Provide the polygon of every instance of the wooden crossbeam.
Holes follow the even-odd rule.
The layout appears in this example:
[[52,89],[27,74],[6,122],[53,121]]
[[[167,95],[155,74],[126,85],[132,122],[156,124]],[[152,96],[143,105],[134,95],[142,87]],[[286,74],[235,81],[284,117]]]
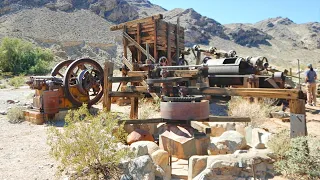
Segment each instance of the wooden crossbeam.
[[111,91],[113,92],[109,92],[109,97],[140,97],[141,95],[141,93],[135,92],[115,92]]
[[209,120],[206,122],[251,122],[251,119],[248,117],[239,117],[223,116],[209,116]]
[[119,82],[141,82],[143,81],[143,77],[109,77],[109,81],[114,83]]
[[191,95],[206,95],[227,96],[234,96],[255,97],[271,98],[290,99],[298,99],[302,98],[302,92],[296,89],[284,89],[264,88],[217,88],[213,87],[203,88],[199,89],[194,87],[189,87],[187,92]]

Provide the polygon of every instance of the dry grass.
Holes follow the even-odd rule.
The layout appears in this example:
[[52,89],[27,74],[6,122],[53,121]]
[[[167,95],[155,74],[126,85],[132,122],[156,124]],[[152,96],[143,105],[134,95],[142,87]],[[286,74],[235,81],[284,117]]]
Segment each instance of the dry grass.
[[280,110],[280,107],[270,105],[272,104],[272,100],[259,101],[258,103],[254,102],[249,102],[249,100],[239,97],[234,97],[229,101],[228,105],[229,107],[229,112],[228,112],[230,116],[243,117],[250,117],[251,119],[251,125],[255,127],[257,127],[262,124],[263,124],[264,120],[269,117],[269,114],[274,111]]
[[7,116],[9,120],[9,122],[14,124],[23,122],[25,119],[23,111],[25,108],[17,106],[18,107],[12,107],[12,108],[8,110]]
[[160,98],[159,100],[147,99],[141,99],[139,103],[139,119],[143,119],[154,118],[158,116],[159,116],[160,106]]

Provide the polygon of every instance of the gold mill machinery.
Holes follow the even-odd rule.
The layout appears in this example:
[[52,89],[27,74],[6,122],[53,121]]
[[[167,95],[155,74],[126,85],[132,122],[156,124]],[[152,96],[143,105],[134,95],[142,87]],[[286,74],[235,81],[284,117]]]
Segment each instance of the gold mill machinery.
[[101,98],[103,94],[103,68],[95,61],[88,58],[84,58],[76,60],[69,60],[63,61],[56,65],[53,69],[50,76],[31,76],[29,81],[27,83],[35,92],[33,99],[33,109],[24,111],[26,119],[37,124],[42,124],[45,120],[53,119],[58,112],[62,110],[66,110],[78,107],[85,103],[90,106],[98,102]]

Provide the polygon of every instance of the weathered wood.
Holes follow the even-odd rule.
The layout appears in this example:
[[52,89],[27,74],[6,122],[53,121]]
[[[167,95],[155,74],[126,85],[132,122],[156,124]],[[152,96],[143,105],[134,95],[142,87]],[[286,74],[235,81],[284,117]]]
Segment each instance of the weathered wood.
[[152,119],[142,119],[134,120],[136,119],[126,120],[120,120],[119,119],[118,124],[123,124],[121,123],[128,124],[141,124],[156,123],[160,123],[165,121],[161,118],[154,118]]
[[[129,60],[125,57],[123,57],[123,62],[129,69],[131,72],[133,70],[133,66]],[[125,54],[125,56],[126,56],[126,55]]]
[[248,117],[239,117],[223,116],[209,116],[209,118],[208,122],[251,122],[251,119]]
[[201,122],[193,121],[192,120],[190,124],[191,126],[191,127],[197,130],[206,134],[211,134],[211,127],[210,127],[206,125]]
[[[140,46],[141,44],[141,33],[140,35],[141,29],[141,25],[142,24],[138,23],[137,28],[137,42]],[[141,56],[142,58],[141,54],[142,56],[141,51],[138,50],[138,56],[137,54],[138,58],[137,56],[138,63],[141,63]]]
[[109,97],[139,97],[142,95],[138,92],[117,92],[109,91]]
[[117,25],[113,26],[110,27],[111,32],[112,31],[119,30],[124,28],[124,26],[129,26],[127,27],[138,24],[139,23],[143,23],[152,21],[156,19],[163,19],[163,15],[161,14],[157,14],[159,15],[156,15],[149,17],[141,19],[139,19],[131,21]]
[[[171,28],[169,24],[170,23],[166,23],[167,29],[167,40],[166,38],[167,50],[166,48],[167,52],[167,56],[168,64],[171,65],[172,65],[172,58],[171,43],[170,39],[171,37],[170,32]],[[158,49],[160,49],[159,47],[158,45]]]
[[112,77],[113,75],[113,68],[114,64],[111,62],[106,62],[104,65],[104,87],[103,92],[104,90],[103,106],[106,110],[108,113],[111,109],[111,104],[112,102],[111,97],[109,92],[112,91],[112,82],[109,82],[109,78],[107,77]]
[[191,78],[197,75],[199,71],[197,70],[175,70],[173,71],[175,76],[180,77],[189,77]]
[[138,97],[133,97],[131,98],[131,102],[130,117],[132,119],[138,119],[138,99],[139,101]]
[[301,92],[299,90],[293,89],[277,89],[277,90],[270,88],[218,88],[212,87],[199,89],[195,87],[191,87],[189,88],[188,89],[188,93],[191,95],[206,95],[227,96],[234,96],[255,97],[273,98],[288,99],[299,99],[301,95],[300,96]]
[[129,71],[128,74],[129,77],[144,77],[148,75],[148,72],[146,71]]
[[115,83],[118,82],[140,82],[144,80],[143,77],[109,77],[109,82]]
[[158,57],[157,44],[157,42],[156,42],[158,35],[157,34],[158,20],[155,19],[154,22],[154,44],[153,49],[154,53],[154,57],[157,61]]
[[146,86],[122,86],[121,89],[122,92],[134,92],[147,93],[148,91]]
[[290,137],[292,138],[300,136],[305,136],[308,134],[307,131],[306,119],[305,104],[305,100],[301,99],[297,99],[293,100],[290,100],[289,104],[290,110]]

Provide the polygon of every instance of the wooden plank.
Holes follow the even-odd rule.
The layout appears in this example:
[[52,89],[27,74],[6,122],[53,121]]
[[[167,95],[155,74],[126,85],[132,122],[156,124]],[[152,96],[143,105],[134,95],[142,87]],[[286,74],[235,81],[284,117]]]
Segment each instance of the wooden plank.
[[111,26],[110,29],[112,31],[119,30],[124,28],[124,26],[129,26],[127,27],[138,24],[139,23],[144,23],[152,21],[156,19],[163,19],[163,15],[161,14],[157,14],[159,15],[156,15],[148,17],[141,19],[139,19],[131,21],[124,23],[119,24],[114,26]]
[[248,117],[239,117],[223,116],[209,116],[209,118],[208,122],[251,122],[251,119]]
[[129,60],[125,57],[123,57],[123,62],[129,69],[131,72],[133,70],[133,66]]
[[158,36],[157,35],[157,25],[158,27],[157,23],[158,25],[158,20],[154,20],[154,41],[156,41],[152,44],[154,44],[153,50],[154,52],[154,57],[157,61],[158,57],[157,45],[156,40]]
[[122,92],[135,92],[146,93],[148,92],[147,87],[143,86],[122,86],[121,89]]
[[290,100],[289,104],[290,110],[290,137],[293,138],[300,136],[305,136],[308,134],[307,132],[306,117],[305,104],[305,100],[301,99],[296,99],[294,100]]
[[138,97],[131,97],[131,103],[130,114],[130,118],[133,119],[138,119],[138,99],[139,101]]
[[129,77],[144,77],[148,75],[148,72],[146,71],[129,71],[128,74]]
[[201,122],[193,121],[191,121],[190,125],[195,129],[206,134],[211,134],[211,127],[210,127],[206,125]]
[[[169,24],[169,23],[166,24],[167,28],[167,36],[166,41],[167,47],[166,51],[167,49],[167,56],[168,64],[171,65],[172,65],[172,58],[171,43],[170,39],[171,37],[170,32],[171,28]],[[162,48],[157,47],[160,49]]]
[[110,112],[111,108],[111,104],[112,102],[110,94],[110,91],[112,91],[112,82],[109,82],[109,78],[107,77],[112,77],[113,75],[113,68],[114,64],[111,62],[106,62],[104,65],[104,88],[103,90],[104,94],[103,103],[103,107],[107,110],[105,111]]
[[141,124],[156,123],[160,123],[165,121],[161,118],[154,118],[152,119],[142,119],[134,120],[136,119],[132,120],[133,119],[127,120],[120,120],[119,119],[118,124],[123,124],[121,123],[128,124]]
[[115,83],[118,82],[140,82],[144,80],[144,78],[142,77],[109,77],[109,82]]
[[119,92],[109,91],[109,97],[140,97],[141,95],[141,93],[135,92]]
[[[140,35],[141,29],[141,25],[142,24],[138,23],[137,28],[137,42],[140,46],[141,44],[141,33]],[[141,63],[141,59],[142,55],[140,50],[138,50],[138,56],[137,54],[138,58],[137,56],[138,63]]]
[[184,77],[189,77],[191,78],[197,75],[199,71],[197,70],[173,70],[174,74],[174,76],[178,77],[182,77],[186,78]]
[[293,89],[275,89],[277,90],[270,88],[218,88],[212,87],[199,89],[195,87],[189,87],[187,92],[191,95],[206,95],[227,96],[234,96],[255,97],[273,98],[290,99],[297,99],[301,98],[301,93],[299,90]]

